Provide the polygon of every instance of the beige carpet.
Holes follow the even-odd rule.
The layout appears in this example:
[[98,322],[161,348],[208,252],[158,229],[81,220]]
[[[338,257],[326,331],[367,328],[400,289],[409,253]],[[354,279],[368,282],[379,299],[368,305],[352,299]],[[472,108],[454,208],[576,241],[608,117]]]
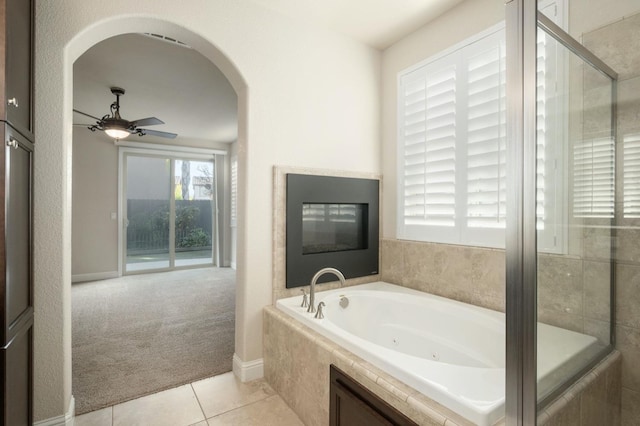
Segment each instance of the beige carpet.
[[205,268],[162,273],[128,276],[120,278],[72,285],[72,326],[73,390],[77,415],[162,390],[230,371],[234,349],[235,309],[235,272],[228,268]]

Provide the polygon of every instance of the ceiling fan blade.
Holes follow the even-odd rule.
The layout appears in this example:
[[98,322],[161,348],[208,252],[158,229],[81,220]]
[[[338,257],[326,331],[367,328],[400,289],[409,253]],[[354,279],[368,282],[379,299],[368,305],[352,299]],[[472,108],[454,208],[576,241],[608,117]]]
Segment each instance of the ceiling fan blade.
[[101,119],[91,115],[75,109],[72,110],[77,113],[78,113],[87,117],[92,118],[98,121],[101,121]]
[[88,127],[86,128],[93,126],[93,124],[86,124],[78,123],[74,123],[73,126],[77,126]]
[[135,120],[131,122],[134,126],[138,127],[139,126],[149,126],[154,125],[165,124],[163,121],[155,117],[147,117],[149,118],[138,119],[140,120]]
[[142,135],[146,135],[162,137],[171,139],[175,139],[177,136],[177,134],[173,133],[166,132],[153,130],[145,129],[141,129],[139,128],[136,130],[142,133]]

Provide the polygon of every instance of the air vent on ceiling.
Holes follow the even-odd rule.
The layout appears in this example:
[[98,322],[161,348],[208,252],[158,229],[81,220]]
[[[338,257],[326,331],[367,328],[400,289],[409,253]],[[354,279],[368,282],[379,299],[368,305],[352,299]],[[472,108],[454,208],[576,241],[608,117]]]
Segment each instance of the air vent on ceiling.
[[191,48],[191,47],[184,43],[178,40],[163,35],[152,33],[143,33],[144,35],[157,39],[186,48]]

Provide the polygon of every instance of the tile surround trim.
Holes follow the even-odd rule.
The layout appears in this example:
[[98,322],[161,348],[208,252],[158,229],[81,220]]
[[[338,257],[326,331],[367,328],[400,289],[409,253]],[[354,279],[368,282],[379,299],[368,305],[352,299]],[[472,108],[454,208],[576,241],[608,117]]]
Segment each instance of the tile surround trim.
[[[273,263],[272,284],[273,282],[272,303],[279,299],[294,296],[299,294],[301,288],[287,289],[285,284],[286,276],[286,174],[291,173],[307,175],[330,176],[352,178],[375,179],[380,181],[380,206],[383,206],[382,189],[382,175],[374,173],[356,172],[339,170],[307,168],[303,167],[279,166],[275,165],[273,169],[273,203],[274,207],[273,222],[273,236],[272,241]],[[347,286],[379,281],[381,274],[356,278],[347,280]],[[340,283],[336,282],[322,284],[322,290],[337,288]],[[378,235],[382,235],[382,208],[380,208],[379,219],[380,227]],[[378,255],[380,261],[381,248]]]

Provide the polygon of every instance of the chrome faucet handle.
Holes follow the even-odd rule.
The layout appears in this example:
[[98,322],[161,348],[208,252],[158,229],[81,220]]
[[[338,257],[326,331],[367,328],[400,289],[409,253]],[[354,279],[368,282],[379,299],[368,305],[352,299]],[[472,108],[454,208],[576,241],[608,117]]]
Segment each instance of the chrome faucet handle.
[[300,290],[303,294],[303,297],[301,305],[301,307],[308,307],[308,299],[307,294],[305,289],[304,288]]
[[316,314],[314,317],[314,318],[319,319],[323,319],[324,317],[323,312],[323,308],[325,305],[325,303],[324,302],[320,302],[318,305],[318,309]]
[[307,311],[309,313],[315,313],[316,311],[315,306],[314,308],[314,304],[310,299]]

